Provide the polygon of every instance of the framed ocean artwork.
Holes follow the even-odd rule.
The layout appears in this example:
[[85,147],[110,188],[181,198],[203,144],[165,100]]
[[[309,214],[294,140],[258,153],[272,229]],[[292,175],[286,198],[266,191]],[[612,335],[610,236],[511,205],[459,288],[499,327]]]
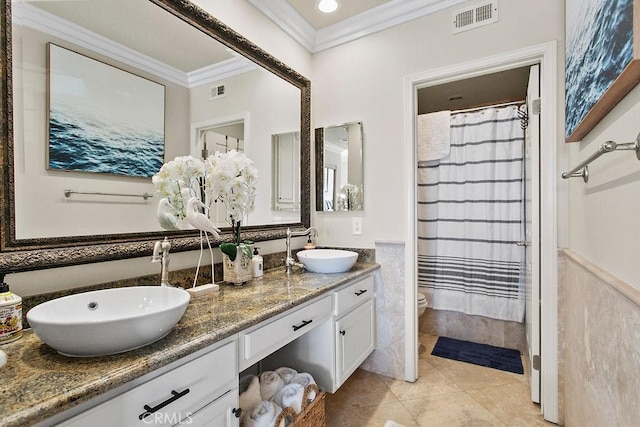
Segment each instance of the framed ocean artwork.
[[47,91],[48,97],[48,129],[47,168],[51,170],[74,171],[111,174],[138,177],[151,177],[158,171],[164,162],[165,86],[49,42],[48,43]]
[[578,142],[599,123],[620,100],[640,82],[640,33],[633,28],[640,26],[640,0],[566,0],[566,58],[565,69],[566,103],[566,142]]

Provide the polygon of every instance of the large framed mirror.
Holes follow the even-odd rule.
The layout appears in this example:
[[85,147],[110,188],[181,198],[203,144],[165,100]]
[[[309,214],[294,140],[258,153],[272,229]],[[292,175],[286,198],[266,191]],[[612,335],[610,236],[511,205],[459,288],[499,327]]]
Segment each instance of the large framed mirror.
[[[144,110],[158,108],[163,119],[160,126],[161,157],[165,162],[179,156],[234,149],[243,151],[255,162],[260,176],[256,208],[243,224],[243,238],[255,241],[284,238],[287,227],[298,228],[310,226],[310,81],[187,0],[60,0],[0,0],[1,44],[0,166],[1,170],[0,271],[13,272],[143,256],[150,251],[154,240],[167,236],[172,240],[172,252],[200,248],[197,230],[163,232],[156,219],[157,198],[143,196],[155,193],[151,178],[110,172],[104,173],[52,169],[50,159],[53,122],[53,96],[63,86],[66,97],[76,96],[81,113],[66,114],[75,118],[91,109],[90,123],[97,123],[92,132],[70,120],[61,134],[72,150],[79,150],[86,159],[94,154],[90,146],[80,144],[109,131],[109,114],[90,97],[89,83],[72,73],[59,70],[80,68],[63,63],[58,47],[67,55],[101,68],[92,75],[114,73],[128,75],[162,89],[163,100]],[[299,159],[296,170],[284,173],[298,178],[296,207],[285,215],[272,209],[274,175],[273,138],[288,131],[298,135]],[[130,117],[132,129],[141,130],[143,119],[124,101],[111,110]],[[219,243],[231,239],[230,229],[225,229]],[[139,155],[146,162],[151,156],[141,151]],[[104,92],[116,93],[119,89],[115,85]],[[97,86],[112,85],[110,80]]]
[[362,122],[351,122],[315,129],[316,157],[316,211],[332,212],[347,211],[359,211],[364,209],[363,138],[363,129]]

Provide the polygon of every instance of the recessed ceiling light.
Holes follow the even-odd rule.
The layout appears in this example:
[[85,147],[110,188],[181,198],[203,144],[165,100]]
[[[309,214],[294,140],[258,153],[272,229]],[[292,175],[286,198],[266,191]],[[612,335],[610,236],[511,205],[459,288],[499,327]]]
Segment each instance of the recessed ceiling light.
[[336,11],[340,7],[340,3],[339,0],[319,0],[316,5],[319,11],[323,12],[324,13],[332,13]]

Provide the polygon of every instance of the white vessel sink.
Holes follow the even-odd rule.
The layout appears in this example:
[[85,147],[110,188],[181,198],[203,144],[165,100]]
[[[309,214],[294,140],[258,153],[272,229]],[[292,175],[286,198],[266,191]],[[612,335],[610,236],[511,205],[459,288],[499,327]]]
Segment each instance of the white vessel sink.
[[43,303],[28,311],[27,320],[40,339],[62,355],[78,357],[99,356],[119,353],[145,346],[166,336],[182,317],[190,300],[190,294],[183,289],[157,286],[140,286],[108,289],[88,292],[63,297]]
[[351,251],[332,249],[314,249],[310,250],[304,250],[297,253],[298,260],[304,265],[306,270],[317,273],[336,273],[345,272],[351,269],[357,260],[358,253]]

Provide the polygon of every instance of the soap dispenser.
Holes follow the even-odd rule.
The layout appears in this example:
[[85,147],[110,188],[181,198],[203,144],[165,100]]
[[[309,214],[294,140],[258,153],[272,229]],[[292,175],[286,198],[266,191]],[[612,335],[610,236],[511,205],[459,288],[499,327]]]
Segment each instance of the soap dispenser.
[[251,260],[252,268],[252,274],[253,278],[261,278],[263,275],[263,258],[258,252],[259,247],[254,247],[253,255]]
[[311,250],[316,248],[316,246],[312,241],[310,234],[308,237],[308,242],[304,245],[304,249],[307,250]]
[[0,344],[7,343],[16,340],[21,337],[23,333],[22,328],[22,298],[10,292],[8,284],[4,282],[4,274],[0,274],[0,326]]

